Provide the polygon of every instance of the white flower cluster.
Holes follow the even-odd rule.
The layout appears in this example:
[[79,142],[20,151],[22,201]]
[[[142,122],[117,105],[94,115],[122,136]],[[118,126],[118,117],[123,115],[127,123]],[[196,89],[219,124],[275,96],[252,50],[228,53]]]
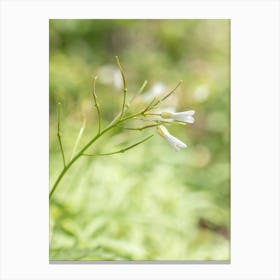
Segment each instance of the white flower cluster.
[[[191,111],[177,112],[174,113],[170,112],[162,112],[160,116],[165,119],[171,119],[177,121],[188,123],[194,123],[194,119],[193,116],[195,112],[194,110],[189,110]],[[165,126],[161,125],[157,127],[157,131],[159,135],[166,139],[171,146],[172,147],[177,151],[178,151],[182,148],[186,148],[187,146],[185,143],[180,140],[169,133]]]

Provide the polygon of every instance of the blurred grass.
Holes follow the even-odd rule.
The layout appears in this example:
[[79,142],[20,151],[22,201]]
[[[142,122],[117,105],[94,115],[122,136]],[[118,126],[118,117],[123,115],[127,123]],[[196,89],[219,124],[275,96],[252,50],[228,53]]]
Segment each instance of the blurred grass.
[[[156,135],[146,143],[124,153],[106,157],[84,158],[75,163],[62,181],[50,203],[50,260],[229,260],[230,196],[230,73],[229,46],[230,20],[50,20],[50,186],[53,183],[63,166],[56,136],[56,113],[58,100],[62,103],[61,123],[66,156],[69,160],[83,117],[87,117],[87,127],[79,148],[93,136],[98,127],[91,94],[93,76],[98,75],[97,90],[104,122],[110,122],[121,106],[122,95],[116,74],[115,54],[119,56],[126,74],[129,97],[139,89],[145,79],[149,80],[143,98],[158,84],[171,90],[181,78],[184,83],[165,104],[175,106],[177,110],[196,109],[196,122],[192,125],[170,127],[169,131],[188,144],[188,149],[175,153],[164,140]],[[103,137],[90,151],[97,152],[110,152],[137,141],[151,133],[138,131],[120,132]],[[214,228],[201,223],[201,219],[214,223]],[[136,100],[135,109],[143,104]]]

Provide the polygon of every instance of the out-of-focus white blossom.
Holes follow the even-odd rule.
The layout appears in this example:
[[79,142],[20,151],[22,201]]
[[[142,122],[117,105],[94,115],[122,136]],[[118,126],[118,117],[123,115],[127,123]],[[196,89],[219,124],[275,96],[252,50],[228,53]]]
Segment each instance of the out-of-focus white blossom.
[[166,85],[163,83],[159,81],[155,83],[154,83],[150,90],[144,93],[143,94],[142,96],[144,100],[145,101],[147,102],[152,101],[153,98],[161,96],[165,91],[166,89]]
[[193,96],[197,101],[201,102],[205,101],[208,97],[209,95],[209,91],[208,87],[204,85],[201,85],[196,88],[195,89],[193,92]]
[[182,148],[186,148],[188,146],[180,140],[175,137],[169,133],[169,131],[162,125],[161,125],[157,127],[157,131],[159,135],[166,139],[171,146],[173,148],[177,151],[178,151]]
[[123,87],[123,83],[120,71],[119,70],[116,66],[112,65],[108,64],[110,65],[105,65],[101,67],[98,69],[98,73],[99,81],[104,84],[112,84],[115,88],[120,89]]

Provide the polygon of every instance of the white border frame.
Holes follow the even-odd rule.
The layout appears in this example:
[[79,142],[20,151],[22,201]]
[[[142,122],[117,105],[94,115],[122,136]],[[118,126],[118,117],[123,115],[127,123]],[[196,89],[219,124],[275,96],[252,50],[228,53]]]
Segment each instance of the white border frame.
[[[1,2],[1,162],[1,194],[0,279],[122,279],[266,279],[280,279],[279,264],[279,235],[279,204],[279,59],[279,2],[271,0],[223,1],[73,1],[6,1]],[[80,265],[59,265],[49,264],[48,255],[48,18],[231,18],[231,74],[232,78],[231,97],[231,176],[232,212],[231,264],[180,264],[158,265],[154,264],[106,265],[102,264]]]

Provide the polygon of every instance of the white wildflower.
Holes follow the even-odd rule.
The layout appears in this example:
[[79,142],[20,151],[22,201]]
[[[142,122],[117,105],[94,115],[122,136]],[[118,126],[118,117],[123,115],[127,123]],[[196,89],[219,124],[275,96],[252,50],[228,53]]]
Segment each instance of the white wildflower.
[[157,127],[157,131],[159,134],[160,135],[165,138],[172,147],[177,151],[178,151],[182,148],[186,148],[188,146],[180,140],[175,137],[169,133],[167,129],[162,125],[161,125]]
[[165,119],[171,119],[183,122],[190,123],[194,123],[195,120],[194,120],[193,116],[195,112],[194,110],[188,110],[190,111],[178,112],[163,112],[161,113],[161,117]]

